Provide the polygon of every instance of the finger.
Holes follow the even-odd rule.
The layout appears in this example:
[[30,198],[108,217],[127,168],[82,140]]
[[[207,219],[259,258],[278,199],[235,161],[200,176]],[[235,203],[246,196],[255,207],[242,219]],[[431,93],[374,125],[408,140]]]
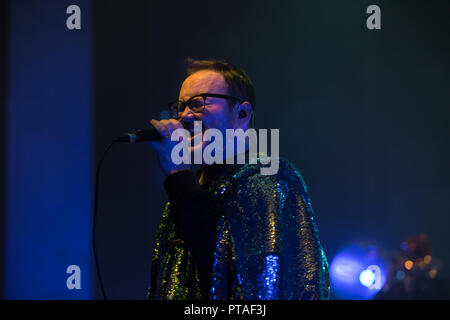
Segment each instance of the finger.
[[170,133],[171,135],[176,129],[180,129],[184,128],[180,122],[174,119],[168,119],[170,120],[165,120],[165,122],[163,123]]
[[170,133],[168,129],[162,122],[163,121],[158,121],[154,119],[153,118],[150,122],[156,129],[161,135],[162,136],[166,138],[170,137]]
[[175,119],[170,119],[168,120],[174,127],[179,128],[184,128],[181,122]]

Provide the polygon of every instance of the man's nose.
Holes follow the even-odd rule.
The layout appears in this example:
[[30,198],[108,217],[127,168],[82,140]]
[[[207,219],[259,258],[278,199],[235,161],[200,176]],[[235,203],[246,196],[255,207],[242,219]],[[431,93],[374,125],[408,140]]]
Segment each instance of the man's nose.
[[182,113],[180,117],[180,121],[183,122],[193,122],[195,119],[194,113],[192,111],[188,106],[186,106]]

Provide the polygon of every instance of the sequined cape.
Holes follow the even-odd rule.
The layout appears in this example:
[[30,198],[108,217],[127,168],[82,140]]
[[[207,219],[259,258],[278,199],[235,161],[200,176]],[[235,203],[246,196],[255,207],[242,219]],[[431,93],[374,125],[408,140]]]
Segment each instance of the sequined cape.
[[[208,186],[208,191],[223,210],[217,226],[217,238],[211,273],[212,281],[209,299],[244,299],[249,300],[266,299],[329,299],[329,287],[328,263],[320,242],[308,191],[302,177],[292,164],[283,159],[279,159],[279,172],[274,175],[260,175],[260,164],[227,165],[223,172]],[[152,262],[152,278],[148,293],[150,299],[201,299],[198,271],[191,254],[178,234],[169,201],[163,212],[157,233]]]

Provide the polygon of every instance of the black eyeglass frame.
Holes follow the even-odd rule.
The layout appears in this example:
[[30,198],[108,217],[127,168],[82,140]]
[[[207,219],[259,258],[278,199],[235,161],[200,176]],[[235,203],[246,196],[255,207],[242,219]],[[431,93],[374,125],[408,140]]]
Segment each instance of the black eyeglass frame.
[[[228,95],[212,93],[200,93],[191,97],[186,101],[179,100],[168,103],[168,106],[169,112],[172,118],[177,119],[179,118],[179,113],[184,111],[187,105],[194,113],[199,113],[203,111],[203,110],[206,105],[210,105],[211,103],[206,104],[206,98],[210,97],[215,98],[230,99],[235,100],[241,103],[243,103],[245,100]],[[189,104],[193,99],[198,97],[202,97],[203,98],[203,102],[202,109],[200,110],[194,111]],[[183,109],[181,110],[180,111],[178,107],[180,103],[183,105]],[[174,110],[175,108],[176,105],[176,110]],[[175,113],[176,111],[176,115],[175,117]]]

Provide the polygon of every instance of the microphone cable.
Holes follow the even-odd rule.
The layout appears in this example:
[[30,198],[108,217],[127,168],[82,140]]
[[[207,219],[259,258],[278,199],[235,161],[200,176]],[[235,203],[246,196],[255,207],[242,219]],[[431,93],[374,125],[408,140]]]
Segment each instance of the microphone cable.
[[98,196],[99,182],[100,172],[101,166],[104,160],[107,153],[116,142],[118,142],[118,139],[115,139],[105,148],[103,152],[97,165],[96,172],[95,180],[94,199],[93,225],[92,240],[92,244],[94,259],[96,270],[97,275],[99,282],[102,295],[104,300],[108,300],[104,287],[103,281],[102,279],[100,267],[97,254],[96,245],[96,230],[98,210],[98,200],[99,194]]
[[[130,142],[132,143],[144,141],[157,141],[161,140],[161,136],[156,129],[152,125],[151,129],[144,130],[140,130],[120,136],[114,139],[104,150],[97,165],[96,170],[95,180],[94,195],[94,206],[92,232],[92,247],[97,276],[99,281],[101,292],[104,300],[108,300],[104,286],[101,273],[100,265],[98,259],[96,247],[96,231],[98,211],[98,202],[99,194],[98,196],[99,182],[101,166],[105,158],[107,153],[115,143],[120,142]],[[160,119],[169,119],[170,117],[167,111],[160,112]]]

